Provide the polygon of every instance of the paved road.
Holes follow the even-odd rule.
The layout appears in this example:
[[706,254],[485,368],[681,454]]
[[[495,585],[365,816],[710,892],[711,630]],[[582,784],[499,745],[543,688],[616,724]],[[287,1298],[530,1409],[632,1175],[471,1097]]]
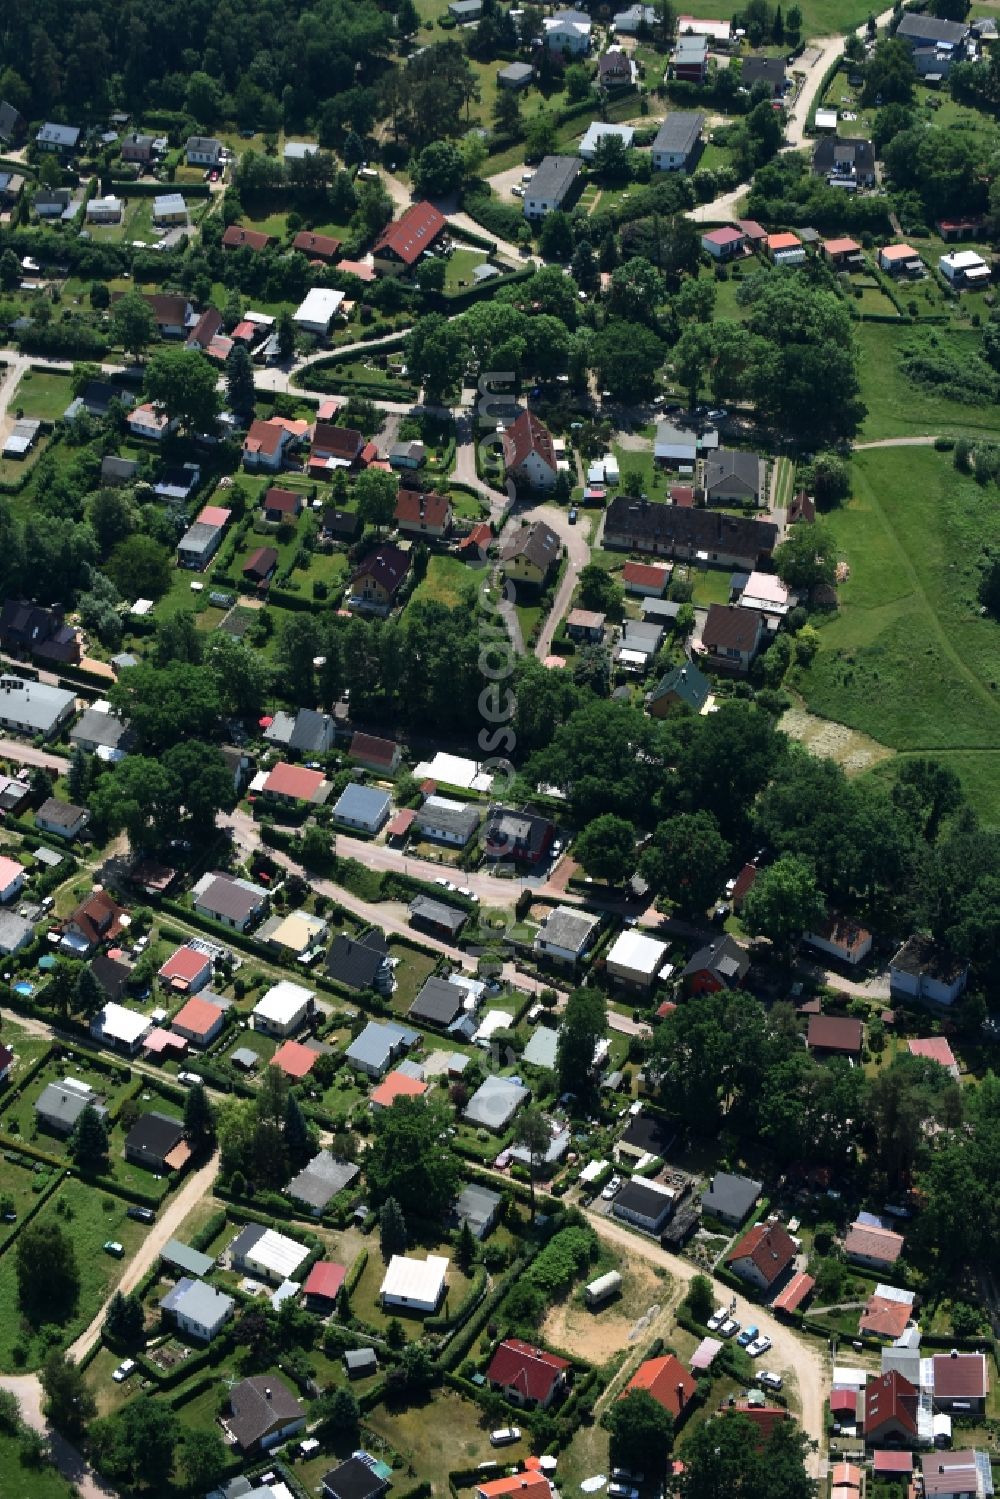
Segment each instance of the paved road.
[[919,435],[890,438],[853,444],[853,450],[858,451],[864,451],[874,449],[902,447],[920,447],[933,446],[938,440],[938,435]]
[[64,758],[36,748],[28,743],[8,738],[0,738],[0,758],[5,758],[26,766],[39,767],[62,774],[66,772],[68,761]]
[[535,656],[543,662],[550,653],[553,637],[569,605],[577,585],[580,572],[589,562],[591,553],[584,524],[570,524],[567,510],[556,507],[540,505],[518,513],[518,519],[542,520],[560,535],[567,552],[567,563],[551,609],[541,628],[535,648]]

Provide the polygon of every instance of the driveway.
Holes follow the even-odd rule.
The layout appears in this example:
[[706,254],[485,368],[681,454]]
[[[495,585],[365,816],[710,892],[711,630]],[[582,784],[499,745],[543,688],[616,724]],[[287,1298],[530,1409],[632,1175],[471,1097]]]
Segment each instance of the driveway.
[[[511,515],[501,539],[506,542],[522,522],[542,521],[558,534],[566,548],[567,563],[551,609],[542,627],[533,652],[543,662],[551,652],[552,639],[568,607],[576,587],[580,572],[591,560],[586,524],[570,524],[566,509],[545,504],[519,508]],[[514,640],[515,649],[523,651],[525,647],[518,630],[518,639]]]

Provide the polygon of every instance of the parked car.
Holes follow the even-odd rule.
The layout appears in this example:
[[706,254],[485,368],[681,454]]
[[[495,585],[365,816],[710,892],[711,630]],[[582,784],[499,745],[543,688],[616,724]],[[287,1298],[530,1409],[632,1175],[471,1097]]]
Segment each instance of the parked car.
[[719,408],[709,409],[706,414],[708,419],[712,421],[720,421],[725,420],[728,415],[728,409],[721,407]]
[[602,1191],[602,1199],[608,1201],[612,1200],[621,1188],[622,1185],[621,1178],[616,1175],[611,1178]]
[[191,1071],[179,1071],[177,1075],[179,1082],[189,1086],[202,1085],[204,1080],[201,1075]]
[[154,1210],[148,1207],[134,1205],[127,1207],[126,1216],[132,1220],[147,1223],[153,1223],[156,1217]]
[[570,508],[568,518],[570,524],[576,524],[578,517],[578,509],[574,506]]
[[490,1434],[490,1443],[494,1446],[500,1446],[509,1445],[520,1440],[521,1434],[520,1428],[513,1426],[493,1430]]
[[608,1486],[607,1492],[611,1499],[640,1499],[639,1489],[627,1483],[612,1481]]
[[114,1370],[112,1376],[115,1383],[124,1383],[137,1368],[136,1361],[128,1357],[118,1366]]
[[772,1346],[771,1340],[765,1335],[760,1335],[748,1345],[746,1350],[751,1357],[756,1358],[769,1351]]
[[745,1348],[759,1336],[759,1330],[755,1325],[751,1325],[739,1333],[737,1340],[739,1346]]
[[782,1377],[777,1373],[770,1371],[760,1371],[756,1376],[756,1382],[764,1388],[774,1391],[780,1391],[782,1387],[783,1383]]
[[525,188],[519,184],[514,184],[511,189],[512,195],[522,199],[525,195]]
[[739,1321],[731,1317],[727,1317],[726,1321],[718,1329],[723,1338],[727,1339],[733,1337],[739,1331],[740,1325]]
[[715,1331],[720,1329],[726,1321],[728,1317],[728,1313],[727,1309],[719,1306],[708,1320],[707,1325],[710,1330]]
[[640,1484],[644,1482],[644,1472],[636,1472],[626,1468],[617,1467],[612,1469],[612,1478],[617,1481],[630,1482],[634,1484]]
[[120,1242],[112,1240],[104,1243],[103,1248],[104,1252],[117,1258],[122,1258],[125,1252],[124,1247]]

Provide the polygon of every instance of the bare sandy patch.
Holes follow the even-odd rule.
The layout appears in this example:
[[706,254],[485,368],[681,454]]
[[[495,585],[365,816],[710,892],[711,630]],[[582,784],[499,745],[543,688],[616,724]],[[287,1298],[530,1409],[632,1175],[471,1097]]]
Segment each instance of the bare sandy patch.
[[601,1364],[620,1351],[635,1346],[634,1332],[640,1322],[653,1307],[664,1307],[670,1297],[671,1282],[656,1273],[653,1266],[637,1261],[622,1270],[623,1286],[621,1295],[600,1309],[591,1310],[573,1297],[555,1306],[548,1313],[542,1328],[541,1342],[571,1351],[596,1364]]
[[835,760],[850,776],[868,770],[893,755],[893,751],[888,747],[860,732],[814,714],[802,707],[796,706],[787,710],[780,721],[780,728],[792,738],[802,743],[814,755]]

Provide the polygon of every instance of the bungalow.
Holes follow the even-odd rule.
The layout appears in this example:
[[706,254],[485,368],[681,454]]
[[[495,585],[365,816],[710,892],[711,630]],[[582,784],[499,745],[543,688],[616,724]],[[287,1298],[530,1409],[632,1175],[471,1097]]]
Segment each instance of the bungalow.
[[395,1024],[370,1021],[346,1049],[345,1058],[351,1068],[374,1080],[380,1080],[393,1062],[399,1060],[408,1048],[419,1039],[418,1033]]
[[709,565],[750,570],[769,558],[777,541],[777,527],[772,523],[741,516],[726,515],[718,511],[653,502],[636,497],[619,495],[607,506],[604,541],[606,547],[657,554],[693,563],[701,551]]
[[107,1119],[108,1111],[91,1085],[77,1078],[67,1077],[47,1084],[35,1102],[34,1108],[38,1123],[41,1128],[62,1136],[70,1135],[85,1108],[92,1107],[102,1119]]
[[776,266],[793,266],[803,264],[806,258],[806,252],[800,239],[794,234],[786,232],[767,235],[766,251]]
[[325,1261],[316,1261],[303,1284],[303,1299],[306,1309],[320,1315],[328,1315],[334,1311],[340,1291],[346,1278],[346,1267],[335,1262]]
[[569,906],[557,906],[544,916],[533,941],[533,949],[536,955],[569,966],[575,966],[592,944],[601,925],[601,917]]
[[723,262],[742,256],[747,253],[747,234],[743,230],[729,226],[704,233],[701,238],[701,245],[716,261]]
[[605,614],[580,608],[574,608],[567,617],[565,626],[567,634],[571,639],[585,643],[599,644],[604,639],[606,618]]
[[542,1470],[526,1469],[506,1477],[484,1481],[477,1481],[475,1485],[475,1499],[551,1499],[552,1487],[549,1479]]
[[750,960],[746,950],[737,943],[733,937],[727,935],[710,943],[696,952],[682,971],[681,976],[687,991],[694,995],[738,988],[750,969]]
[[672,53],[668,70],[668,79],[672,73],[674,79],[680,82],[688,82],[699,86],[705,83],[708,70],[709,44],[705,36],[681,35],[677,39]]
[[[0,955],[8,956],[20,950],[33,940],[35,933],[33,924],[11,911],[1,911],[0,916]],[[0,1081],[3,1081],[3,1068],[0,1064]]]
[[666,1223],[673,1214],[677,1198],[677,1190],[657,1182],[634,1178],[623,1186],[613,1200],[612,1210],[613,1215],[652,1235],[659,1235]]
[[641,1113],[629,1117],[629,1123],[613,1147],[616,1162],[625,1163],[633,1167],[645,1167],[653,1164],[656,1159],[664,1157],[671,1144],[671,1136],[667,1133],[663,1124],[655,1117]]
[[336,737],[335,723],[331,715],[303,708],[294,715],[278,712],[264,734],[266,742],[289,751],[314,757],[329,753],[334,745]]
[[793,1264],[797,1251],[794,1241],[780,1224],[759,1224],[749,1230],[726,1256],[726,1263],[731,1272],[761,1292],[770,1291]]
[[108,224],[117,224],[121,221],[124,205],[122,199],[114,195],[110,194],[102,197],[94,197],[87,202],[85,216],[87,223]]
[[526,1408],[547,1410],[566,1393],[571,1365],[569,1361],[518,1338],[509,1338],[498,1345],[485,1372],[485,1378],[490,1387],[512,1403]]
[[652,145],[652,160],[654,171],[686,171],[692,167],[700,145],[705,116],[697,112],[676,111],[668,114],[659,129]]
[[200,915],[244,933],[266,911],[269,899],[267,890],[250,882],[217,871],[204,874],[193,888],[193,909]]
[[261,792],[265,798],[287,806],[315,806],[325,802],[329,794],[329,784],[325,779],[322,771],[316,770],[282,761],[277,763],[266,776],[261,786]]
[[225,250],[233,250],[246,249],[256,253],[265,250],[273,243],[272,236],[262,232],[249,229],[237,224],[231,224],[224,232],[221,243]]
[[497,83],[498,87],[518,92],[530,85],[534,77],[534,69],[529,63],[521,62],[514,62],[501,69],[497,75]]
[[522,862],[535,865],[543,862],[555,837],[555,826],[548,818],[495,805],[488,811],[484,837],[484,854],[487,859],[501,859]]
[[191,1157],[191,1148],[186,1139],[182,1120],[154,1111],[140,1115],[125,1138],[124,1155],[127,1161],[160,1175],[181,1169]]
[[828,185],[852,191],[862,188],[873,188],[876,182],[874,149],[871,142],[860,138],[848,140],[833,134],[822,137],[815,146],[812,159],[812,170],[814,175],[826,177]]
[[606,972],[621,985],[639,991],[647,991],[661,975],[670,945],[627,927],[616,939],[606,957]]
[[626,592],[634,596],[661,599],[670,578],[671,570],[665,567],[637,562],[626,562],[622,572],[622,579]]
[[0,727],[9,731],[48,738],[59,731],[75,714],[77,700],[72,692],[16,676],[1,676],[0,681]]
[[461,802],[435,794],[427,797],[416,813],[414,824],[425,838],[459,848],[464,848],[477,831],[481,821],[480,812],[475,804]]
[[343,510],[333,506],[326,506],[323,511],[321,525],[321,535],[324,540],[348,543],[355,539],[360,528],[360,517],[356,511]]
[[938,1450],[922,1455],[922,1492],[926,1499],[987,1499],[995,1492],[989,1452],[968,1448],[949,1451]]
[[712,663],[720,668],[747,673],[759,650],[764,633],[764,618],[759,612],[730,605],[711,604],[702,631],[702,644]]
[[941,273],[952,286],[958,289],[988,285],[992,278],[992,272],[990,267],[980,254],[972,250],[954,250],[938,258],[938,267]]
[[822,255],[834,269],[856,269],[863,265],[862,247],[848,236],[822,241]]
[[137,164],[144,166],[150,162],[153,156],[154,136],[133,131],[122,137],[120,144],[120,154],[123,162]]
[[864,1025],[862,1019],[846,1016],[820,1015],[810,1016],[807,1037],[807,1046],[817,1058],[840,1056],[848,1057],[856,1060],[860,1059],[864,1040]]
[[269,1065],[276,1067],[293,1083],[300,1082],[309,1075],[322,1051],[311,1046],[291,1039],[284,1041],[274,1053],[270,1059]]
[[656,23],[658,18],[656,7],[647,4],[635,3],[625,9],[616,13],[612,18],[611,27],[618,35],[638,36],[643,30],[649,31]]
[[410,924],[415,930],[419,930],[449,942],[455,942],[468,919],[468,912],[424,896],[418,896],[408,905]]
[[908,275],[923,275],[925,270],[924,264],[918,253],[905,243],[881,247],[878,252],[878,267],[891,276]]
[[752,503],[757,506],[762,502],[765,490],[766,464],[758,454],[722,448],[704,461],[704,486],[707,503],[731,506]]
[[550,51],[567,53],[573,57],[585,55],[590,50],[592,24],[590,16],[584,12],[572,9],[555,12],[551,17],[543,18],[544,36],[545,44]]
[[180,421],[176,418],[168,418],[165,412],[160,411],[151,403],[143,403],[132,410],[125,419],[130,434],[134,437],[150,441],[159,442],[176,432]]
[[903,1236],[890,1230],[863,1221],[859,1218],[850,1227],[844,1239],[844,1254],[849,1261],[878,1271],[890,1270],[899,1258],[904,1246]]
[[394,741],[355,731],[352,737],[348,756],[353,762],[386,775],[393,775],[398,771],[401,761],[401,747]]
[[234,1299],[202,1281],[183,1275],[160,1301],[161,1310],[169,1315],[178,1329],[196,1340],[207,1344],[212,1341],[233,1314],[236,1304]]
[[948,1071],[958,1081],[960,1074],[960,1068],[946,1037],[940,1036],[920,1039],[908,1039],[906,1048],[911,1055],[918,1056],[937,1063]]
[[962,47],[969,35],[969,25],[965,21],[942,19],[933,14],[904,13],[894,34],[909,45],[912,50],[944,47],[954,50]]
[[262,502],[262,511],[265,521],[272,523],[294,522],[302,512],[303,498],[301,492],[275,487],[269,487],[264,494]]
[[338,823],[374,837],[385,824],[391,812],[391,799],[389,794],[377,788],[351,783],[345,789],[333,808],[333,819]]
[[185,148],[187,166],[221,167],[225,157],[225,149],[222,142],[215,138],[193,136],[188,138]]
[[317,261],[328,264],[333,262],[340,248],[341,241],[333,237],[304,230],[297,233],[292,240],[292,248],[308,256],[311,261]]
[[429,1084],[407,1072],[397,1069],[389,1074],[385,1080],[372,1089],[369,1095],[369,1105],[374,1110],[390,1108],[398,1098],[413,1098],[422,1097],[428,1092]]
[[220,1033],[225,1021],[226,1010],[206,999],[192,996],[173,1019],[170,1027],[180,1035],[199,1047],[208,1046]]
[[919,1392],[916,1386],[895,1370],[876,1376],[870,1376],[864,1390],[864,1438],[867,1447],[890,1445],[915,1445],[918,1440],[918,1412]]
[[397,497],[394,518],[400,533],[417,537],[424,536],[441,539],[448,535],[452,525],[454,512],[450,498],[432,491],[427,492],[401,488]]
[[699,441],[696,433],[664,420],[657,423],[654,441],[654,457],[657,462],[672,466],[684,465],[693,466],[697,459],[699,447]]
[[873,939],[871,932],[860,925],[831,911],[818,929],[803,934],[803,941],[825,954],[851,966],[857,966],[871,951]]
[[319,1217],[333,1197],[353,1185],[360,1173],[360,1168],[354,1163],[343,1161],[331,1155],[329,1151],[322,1150],[293,1178],[286,1189],[289,1196],[296,1202],[305,1204],[312,1216]]
[[391,544],[384,544],[367,555],[358,566],[351,579],[350,602],[381,612],[387,612],[395,602],[400,589],[408,575],[411,563],[411,554]]
[[615,46],[610,48],[599,58],[597,80],[600,88],[610,91],[615,89],[630,87],[636,82],[638,76],[637,65],[621,48]]
[[243,1453],[253,1455],[269,1449],[302,1429],[306,1420],[306,1410],[279,1376],[270,1373],[247,1378],[232,1386],[229,1393],[229,1415],[222,1421],[235,1446]]
[[703,1193],[702,1204],[704,1212],[733,1227],[739,1227],[759,1201],[763,1188],[763,1182],[726,1172],[716,1172],[710,1180],[708,1189]]
[[773,99],[781,99],[784,95],[786,87],[785,61],[781,58],[752,54],[741,58],[741,84],[750,93],[759,84],[763,84]]
[[259,588],[269,583],[277,569],[279,558],[278,552],[273,547],[258,547],[248,554],[241,567],[241,575],[248,584]]
[[708,18],[698,18],[688,15],[682,15],[677,18],[677,29],[680,34],[705,35],[715,47],[724,49],[728,47],[732,38],[731,23],[727,20]]
[[324,338],[329,334],[331,322],[338,314],[345,299],[345,292],[323,287],[312,287],[293,315],[293,323],[299,331],[311,334],[319,338]]
[[942,1005],[951,1005],[965,989],[970,965],[935,944],[930,937],[916,934],[909,938],[897,952],[889,964],[890,995],[928,1000]]
[[411,1312],[435,1313],[446,1291],[446,1279],[450,1261],[446,1256],[429,1255],[422,1261],[410,1256],[393,1254],[380,1287],[380,1297],[383,1308],[395,1308]]
[[418,440],[401,440],[392,444],[388,453],[388,460],[391,470],[414,471],[421,469],[426,460],[426,449],[424,443]]
[[475,1183],[469,1183],[464,1186],[455,1203],[455,1217],[462,1224],[468,1223],[474,1238],[478,1241],[484,1240],[496,1225],[503,1199],[500,1193]]
[[711,682],[692,661],[670,668],[647,698],[646,707],[650,716],[659,719],[665,718],[677,711],[687,710],[699,714],[705,710],[711,698]]
[[554,211],[561,210],[568,199],[581,170],[581,163],[578,158],[560,155],[546,155],[536,170],[530,182],[525,188],[524,215],[528,220],[539,220]]
[[182,536],[177,547],[177,566],[202,572],[221,544],[226,527],[231,517],[231,511],[221,506],[205,505],[199,513],[195,521]]
[[308,1247],[259,1223],[248,1223],[228,1247],[233,1269],[277,1285],[291,1278],[310,1254]]
[[188,210],[186,202],[182,194],[178,193],[169,193],[154,197],[153,204],[153,222],[158,225],[165,226],[187,225],[188,220]]
[[[213,954],[194,939],[192,943],[178,947],[159,969],[158,976],[167,987],[178,993],[195,994],[209,983],[213,970]],[[211,1017],[212,1021],[221,1018],[221,1011],[218,1016]],[[199,1021],[203,1018],[198,1014]],[[193,1011],[192,1016],[198,1013]]]
[[4,856],[0,856],[0,903],[5,904],[17,897],[23,888],[25,871],[23,865],[17,860]]
[[757,610],[766,616],[784,617],[793,606],[794,600],[787,587],[777,576],[755,569],[748,577],[738,600],[739,607]]
[[989,1363],[983,1352],[960,1352],[952,1350],[947,1354],[934,1355],[932,1359],[934,1404],[940,1411],[981,1414],[985,1409],[989,1388]]
[[562,545],[559,535],[543,521],[536,521],[528,525],[520,526],[502,548],[500,556],[505,574],[512,580],[540,588],[544,583],[551,569],[560,557]]
[[506,472],[520,485],[539,490],[549,490],[555,485],[559,470],[552,434],[531,411],[523,410],[515,421],[504,429],[502,437],[503,456]]
[[[361,1452],[349,1457],[324,1475],[321,1481],[322,1499],[381,1499],[390,1486],[388,1474],[391,1470],[365,1453]],[[373,1349],[356,1350],[360,1367],[354,1364],[355,1354],[351,1352],[345,1353],[344,1362],[350,1378],[374,1372],[377,1368],[377,1361]]]
[[373,247],[373,262],[376,271],[384,274],[399,275],[411,270],[424,253],[429,250],[445,230],[447,222],[443,214],[431,203],[424,201],[412,204],[399,218],[384,229]]
[[71,841],[80,835],[89,823],[90,815],[86,808],[54,798],[48,798],[38,808],[35,813],[35,826],[44,831]]
[[620,1398],[635,1390],[644,1390],[672,1416],[675,1422],[679,1420],[695,1394],[697,1387],[696,1381],[674,1354],[645,1360],[638,1368]]

